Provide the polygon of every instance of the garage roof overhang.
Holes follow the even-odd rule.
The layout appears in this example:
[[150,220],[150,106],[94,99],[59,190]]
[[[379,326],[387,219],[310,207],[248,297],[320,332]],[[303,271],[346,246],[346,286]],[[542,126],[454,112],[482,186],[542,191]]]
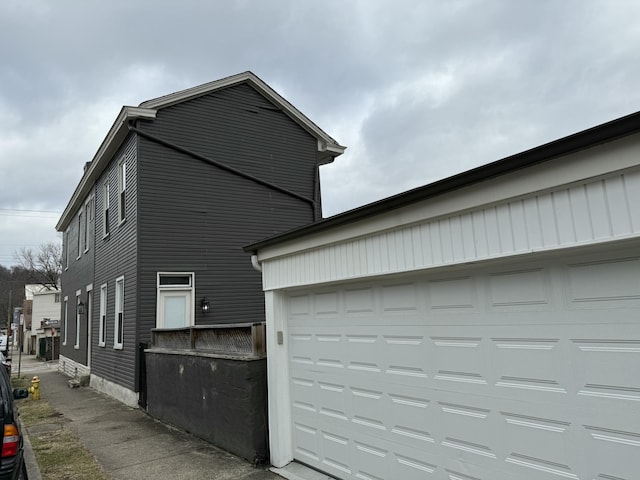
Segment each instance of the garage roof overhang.
[[341,145],[252,72],[248,71],[242,73],[143,102],[138,107],[124,106],[83,175],[70,200],[56,226],[56,231],[64,231],[90,191],[94,183],[104,170],[128,134],[128,122],[135,120],[155,120],[158,111],[164,108],[243,83],[250,85],[317,140],[317,161],[320,165],[333,162],[336,157],[344,153],[346,147]]
[[640,132],[640,111],[525,151],[435,182],[351,210],[282,234],[246,245],[243,249],[248,253],[256,253],[265,248],[301,239],[312,234],[344,226],[423,201],[450,192],[562,157],[636,133]]

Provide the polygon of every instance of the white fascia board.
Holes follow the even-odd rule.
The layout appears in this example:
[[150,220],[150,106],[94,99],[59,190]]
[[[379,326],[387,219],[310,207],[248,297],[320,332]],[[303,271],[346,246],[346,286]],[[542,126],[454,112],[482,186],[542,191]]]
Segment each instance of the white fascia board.
[[56,226],[56,231],[63,231],[89,192],[95,181],[110,160],[113,153],[120,145],[126,137],[128,133],[127,124],[130,120],[139,119],[146,119],[151,120],[155,118],[157,111],[153,109],[147,108],[124,106],[94,156],[88,169],[84,173],[69,202]]
[[259,262],[361,237],[422,222],[429,219],[444,217],[473,209],[483,205],[497,204],[512,199],[523,197],[600,177],[604,177],[618,172],[640,168],[640,158],[638,154],[640,147],[640,134],[636,134],[570,155],[518,170],[487,180],[416,202],[406,206],[375,215],[350,223],[329,227],[321,231],[265,247],[257,252]]

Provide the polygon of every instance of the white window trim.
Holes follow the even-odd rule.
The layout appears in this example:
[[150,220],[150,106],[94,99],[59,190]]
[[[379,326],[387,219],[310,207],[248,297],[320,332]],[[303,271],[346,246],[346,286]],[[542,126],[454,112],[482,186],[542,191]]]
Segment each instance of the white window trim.
[[66,346],[67,344],[68,321],[68,296],[65,296],[63,300],[64,304],[63,320],[64,334],[63,341],[63,345]]
[[74,349],[80,349],[80,332],[81,320],[81,316],[79,312],[79,303],[82,301],[81,297],[82,291],[77,289],[76,294],[76,331]]
[[103,202],[102,207],[103,215],[103,238],[109,237],[110,232],[110,222],[107,213],[110,209],[110,189],[108,177],[103,186]]
[[106,347],[106,319],[108,284],[106,283],[100,286],[100,309],[99,324],[99,328],[98,347]]
[[[164,320],[160,318],[161,306],[161,297],[160,293],[163,291],[191,291],[191,300],[190,317],[188,320],[188,326],[195,326],[195,272],[170,272],[164,271],[162,272],[157,272],[157,291],[156,298],[157,296],[156,311],[156,328],[164,328]],[[186,276],[190,276],[191,282],[189,286],[175,285],[160,285],[160,280],[161,276]]]
[[126,221],[126,197],[126,192],[127,174],[126,170],[127,166],[126,161],[126,157],[123,157],[118,164],[118,225],[120,225]]
[[78,254],[76,259],[80,259],[82,254],[83,248],[82,236],[83,230],[83,225],[82,227],[83,219],[83,209],[81,208],[78,213],[78,237],[77,244]]
[[[122,330],[124,331],[124,281],[124,276],[121,276],[116,279],[115,284],[115,297],[114,320],[114,344],[113,348],[119,350],[123,349],[124,339],[124,333],[122,331],[122,342],[118,342],[118,338],[120,335],[120,329],[118,315],[120,313],[122,313]],[[122,311],[118,312],[120,307],[122,307]],[[121,285],[121,290],[119,289],[119,285]]]
[[70,238],[69,232],[69,228],[71,227],[68,227],[64,234],[65,256],[65,270],[68,270],[69,264],[69,257],[70,251],[69,236]]
[[83,230],[84,253],[88,252],[90,247],[90,222],[94,216],[92,216],[90,220],[89,215],[92,209],[92,202],[93,198],[91,195],[86,202],[84,207],[85,213],[84,229]]

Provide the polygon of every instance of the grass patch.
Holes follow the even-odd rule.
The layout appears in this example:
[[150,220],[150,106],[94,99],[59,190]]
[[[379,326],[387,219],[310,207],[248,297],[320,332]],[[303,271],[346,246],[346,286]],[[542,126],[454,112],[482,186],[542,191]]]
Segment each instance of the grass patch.
[[43,478],[50,480],[105,480],[109,479],[91,454],[78,440],[77,436],[70,430],[63,428],[55,431],[35,436],[31,435],[30,438]]
[[61,414],[51,407],[46,401],[42,400],[34,401],[29,399],[25,399],[17,402],[20,414],[20,418],[23,424],[28,427],[39,424],[56,422],[60,418]]
[[[66,427],[61,414],[49,405],[45,398],[41,397],[40,401],[29,398],[17,401],[23,427],[30,430],[29,436],[43,479],[52,480],[110,480],[104,472],[91,453],[84,447],[75,433]],[[13,388],[29,387],[31,383],[30,379],[14,377],[12,381]],[[37,426],[47,424],[47,428],[43,428],[41,433],[37,433]]]
[[26,388],[30,386],[31,386],[31,378],[28,378],[24,376],[12,376],[11,379],[11,384],[13,388]]

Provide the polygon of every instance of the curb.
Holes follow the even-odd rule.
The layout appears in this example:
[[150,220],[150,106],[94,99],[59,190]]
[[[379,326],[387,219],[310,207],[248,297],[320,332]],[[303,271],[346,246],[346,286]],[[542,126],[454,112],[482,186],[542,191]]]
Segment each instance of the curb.
[[23,427],[22,429],[24,448],[24,461],[26,465],[29,480],[42,480],[41,473],[29,438],[26,431],[26,428]]

